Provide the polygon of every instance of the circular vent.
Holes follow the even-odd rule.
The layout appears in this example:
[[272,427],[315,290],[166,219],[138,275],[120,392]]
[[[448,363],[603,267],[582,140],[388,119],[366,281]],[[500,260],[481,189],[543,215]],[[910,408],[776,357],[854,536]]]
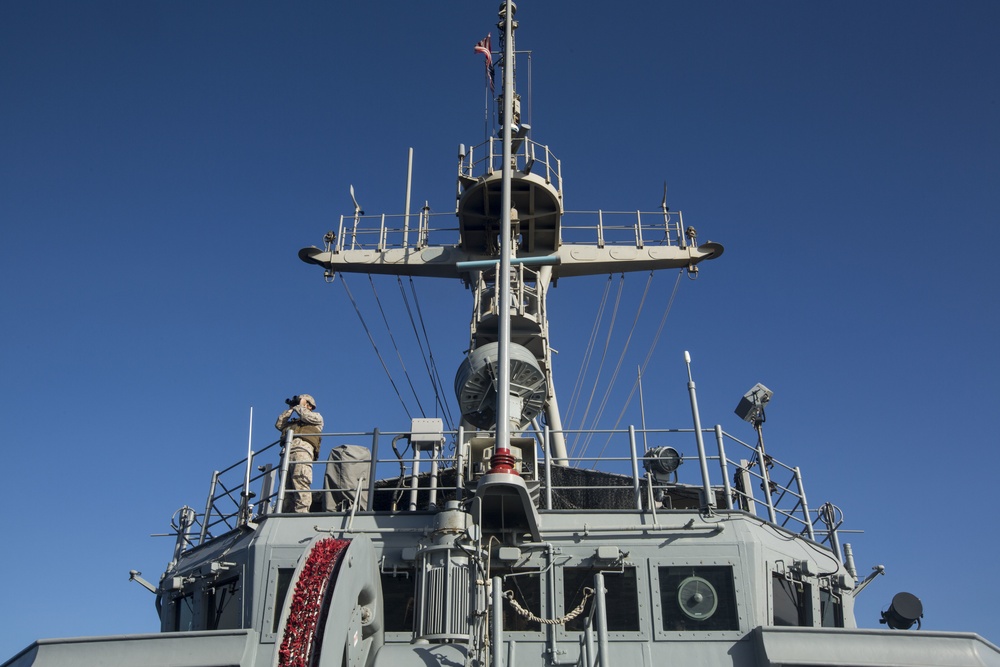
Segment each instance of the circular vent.
[[711,583],[702,577],[690,576],[681,582],[678,589],[678,603],[683,613],[690,618],[698,621],[707,619],[715,613],[718,605],[718,593]]

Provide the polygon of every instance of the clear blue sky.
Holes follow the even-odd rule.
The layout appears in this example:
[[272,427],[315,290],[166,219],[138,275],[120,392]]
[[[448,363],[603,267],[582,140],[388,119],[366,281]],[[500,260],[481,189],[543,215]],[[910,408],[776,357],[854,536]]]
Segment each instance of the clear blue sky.
[[[1,399],[7,469],[0,555],[0,660],[41,637],[154,631],[158,626],[151,595],[126,579],[133,567],[155,582],[171,554],[172,540],[155,537],[180,505],[202,506],[211,472],[243,456],[250,406],[254,407],[254,443],[268,443],[283,397],[305,391],[315,394],[330,428],[404,430],[409,425],[339,284],[295,258],[350,210],[350,183],[368,212],[402,212],[407,147],[415,148],[414,208],[452,209],[457,146],[483,140],[482,62],[471,46],[495,27],[497,2],[40,2],[0,3]],[[769,452],[802,470],[813,507],[828,499],[844,509],[861,574],[881,562],[889,572],[859,596],[859,625],[871,628],[894,593],[905,589],[924,600],[924,629],[974,631],[999,642],[995,478],[1000,365],[996,259],[1000,181],[1000,5],[994,2],[545,2],[520,2],[518,47],[533,50],[531,118],[535,137],[562,158],[567,209],[656,210],[666,179],[670,206],[727,253],[682,286],[646,378],[646,405],[675,426],[689,426],[682,350],[692,351],[703,420],[750,440],[753,432],[731,413],[740,395],[758,381],[776,391],[765,428]],[[605,279],[561,282],[550,298],[561,396],[570,392]],[[446,385],[465,350],[471,299],[456,281],[417,284]],[[632,369],[644,356],[675,280],[658,275],[625,366]],[[376,282],[400,336],[409,328],[393,281]],[[630,322],[646,277],[631,275],[618,333]],[[349,284],[376,325],[371,287],[356,277]]]

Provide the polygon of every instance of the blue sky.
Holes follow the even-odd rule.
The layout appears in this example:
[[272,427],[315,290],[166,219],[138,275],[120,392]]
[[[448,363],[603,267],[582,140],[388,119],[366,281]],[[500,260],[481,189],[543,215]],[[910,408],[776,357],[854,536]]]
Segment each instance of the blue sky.
[[[275,437],[271,425],[286,395],[314,393],[331,429],[406,430],[408,423],[341,288],[295,257],[350,211],[349,184],[369,213],[403,210],[407,147],[415,148],[414,209],[452,210],[457,146],[483,141],[483,65],[471,47],[495,27],[497,3],[42,2],[0,3],[0,306],[0,391],[8,467],[0,570],[8,574],[0,600],[0,659],[41,637],[155,631],[153,597],[127,580],[130,568],[155,581],[169,559],[173,541],[160,537],[178,506],[203,504],[211,472],[244,455],[251,406],[256,448]],[[974,631],[1000,642],[999,584],[988,572],[997,546],[993,460],[1000,366],[996,270],[989,250],[1000,243],[995,193],[1000,189],[1000,6],[992,2],[570,3],[520,2],[518,48],[532,50],[531,113],[534,136],[562,160],[568,210],[656,210],[667,181],[670,206],[727,253],[681,286],[644,383],[647,411],[672,426],[689,426],[682,351],[692,351],[703,420],[750,440],[753,432],[731,413],[742,393],[758,381],[775,391],[765,430],[769,453],[803,470],[812,506],[829,499],[844,510],[861,574],[882,562],[889,572],[858,597],[858,625],[872,628],[893,594],[904,589],[923,599],[925,629]],[[563,282],[549,295],[559,395],[569,398],[606,277]],[[446,386],[465,350],[471,301],[457,280],[416,285]],[[636,368],[652,339],[677,274],[658,275],[624,368]],[[631,320],[646,277],[627,276],[617,337]],[[349,281],[371,324],[380,322],[367,279]],[[393,280],[375,286],[407,331]]]

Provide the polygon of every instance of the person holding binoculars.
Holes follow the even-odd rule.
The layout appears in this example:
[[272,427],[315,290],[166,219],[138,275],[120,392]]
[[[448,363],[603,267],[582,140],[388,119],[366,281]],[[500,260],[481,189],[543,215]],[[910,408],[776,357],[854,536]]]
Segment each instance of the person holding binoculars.
[[301,513],[308,513],[312,502],[311,488],[313,475],[312,463],[318,459],[324,422],[322,416],[316,410],[315,400],[311,395],[303,394],[285,400],[289,408],[280,414],[274,426],[284,435],[287,431],[293,431],[293,436],[289,450],[286,454],[289,460],[287,481],[285,488],[290,491],[286,494],[284,506],[281,511]]

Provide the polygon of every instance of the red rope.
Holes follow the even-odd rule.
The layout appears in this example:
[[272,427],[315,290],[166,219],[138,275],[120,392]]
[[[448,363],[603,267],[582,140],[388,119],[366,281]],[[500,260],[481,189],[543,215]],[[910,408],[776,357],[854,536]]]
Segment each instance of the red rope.
[[314,545],[302,569],[296,584],[279,654],[279,667],[307,667],[318,662],[319,648],[322,638],[322,623],[325,619],[329,601],[328,592],[332,590],[338,566],[349,541],[328,538],[319,541]]

